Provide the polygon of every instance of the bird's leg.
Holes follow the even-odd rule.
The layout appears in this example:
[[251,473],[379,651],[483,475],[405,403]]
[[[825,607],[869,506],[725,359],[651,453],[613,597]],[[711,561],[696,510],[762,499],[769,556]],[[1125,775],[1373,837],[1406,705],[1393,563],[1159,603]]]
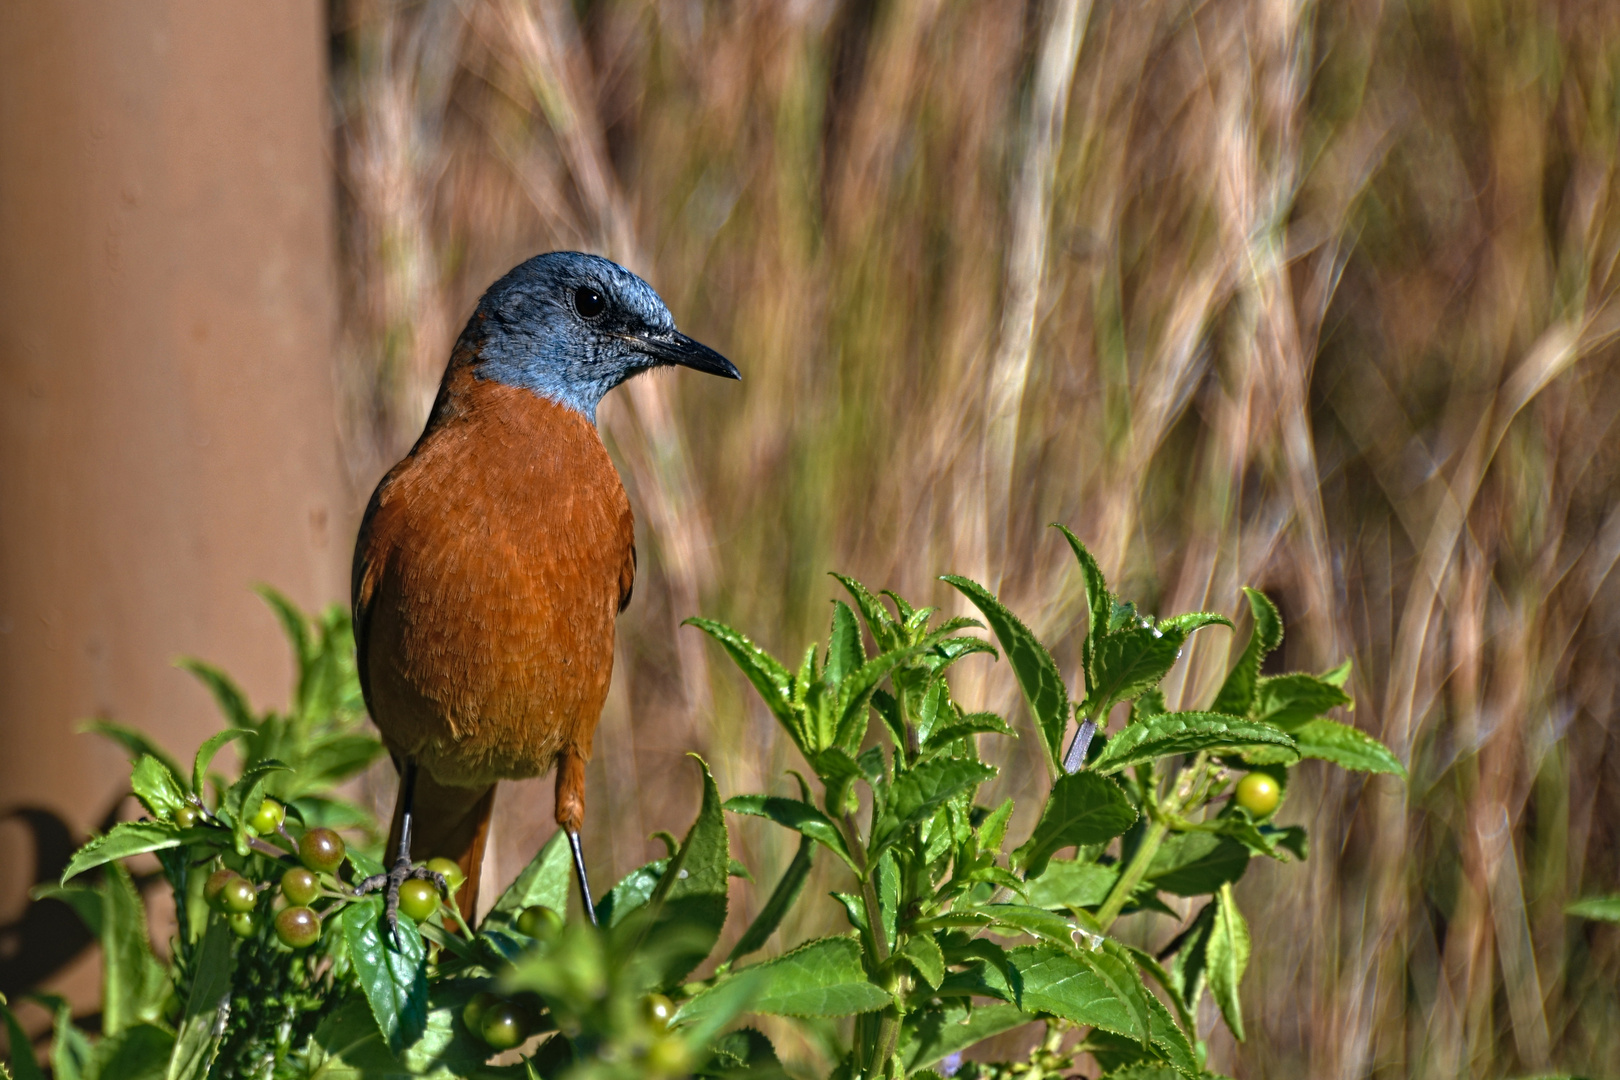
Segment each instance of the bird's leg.
[[585,795],[584,759],[572,749],[563,752],[558,758],[555,790],[556,802],[556,819],[560,827],[566,832],[570,845],[577,879],[585,911],[592,924],[596,926],[597,920],[582,851],[580,832],[583,823]]
[[391,936],[397,940],[397,925],[400,888],[406,880],[419,879],[432,881],[444,896],[448,897],[448,886],[443,876],[424,867],[413,867],[410,859],[414,794],[418,767],[414,759],[406,757],[401,772],[401,786],[399,796],[401,812],[401,827],[393,867],[384,874],[374,875],[363,880],[357,885],[357,893],[364,894],[383,889],[385,897],[384,917]]

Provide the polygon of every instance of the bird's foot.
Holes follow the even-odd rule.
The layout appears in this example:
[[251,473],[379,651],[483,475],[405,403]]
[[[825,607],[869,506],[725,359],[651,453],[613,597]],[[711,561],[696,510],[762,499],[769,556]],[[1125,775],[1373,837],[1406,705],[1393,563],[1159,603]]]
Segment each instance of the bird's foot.
[[425,865],[413,865],[407,856],[401,856],[390,871],[363,879],[356,887],[356,895],[363,895],[382,890],[385,898],[384,919],[390,935],[397,941],[397,928],[400,889],[407,880],[417,879],[430,881],[436,886],[443,898],[448,899],[451,893],[444,875],[428,869]]

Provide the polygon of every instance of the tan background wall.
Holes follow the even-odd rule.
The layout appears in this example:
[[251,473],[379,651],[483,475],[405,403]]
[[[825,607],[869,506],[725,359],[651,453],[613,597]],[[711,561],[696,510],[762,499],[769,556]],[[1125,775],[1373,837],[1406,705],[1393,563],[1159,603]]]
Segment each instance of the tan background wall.
[[[204,655],[238,676],[257,703],[283,703],[290,667],[275,624],[249,584],[269,581],[307,605],[343,597],[355,501],[342,474],[333,405],[336,304],[322,5],[314,0],[79,3],[26,1],[0,5],[0,807],[44,806],[81,834],[107,811],[125,771],[116,750],[74,729],[81,718],[99,714],[144,728],[181,753],[219,723],[204,692],[170,664],[178,654]],[[14,822],[0,825],[0,925],[21,914],[31,863],[29,834]],[[21,946],[0,934],[0,963]]]

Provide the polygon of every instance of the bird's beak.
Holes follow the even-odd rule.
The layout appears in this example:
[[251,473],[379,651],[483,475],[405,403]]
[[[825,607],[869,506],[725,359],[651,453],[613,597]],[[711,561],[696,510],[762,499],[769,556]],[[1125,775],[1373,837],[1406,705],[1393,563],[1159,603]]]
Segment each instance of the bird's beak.
[[662,364],[676,365],[732,379],[740,379],[740,373],[730,361],[714,350],[678,332],[671,331],[663,334],[637,334],[630,338],[630,343],[640,351]]

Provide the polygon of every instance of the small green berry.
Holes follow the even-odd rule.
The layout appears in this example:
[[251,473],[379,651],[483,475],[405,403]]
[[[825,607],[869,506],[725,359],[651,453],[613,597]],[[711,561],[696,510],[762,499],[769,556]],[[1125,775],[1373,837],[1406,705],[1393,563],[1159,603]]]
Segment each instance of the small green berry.
[[228,924],[232,932],[240,938],[250,938],[256,933],[258,924],[255,915],[251,912],[238,912],[229,915]]
[[1249,772],[1237,784],[1235,795],[1237,803],[1256,818],[1263,818],[1271,814],[1278,806],[1281,796],[1277,782],[1273,777],[1263,772]]
[[502,1000],[487,1006],[481,1018],[480,1031],[485,1043],[498,1050],[512,1049],[522,1043],[528,1034],[527,1016],[521,1007],[512,1002]]
[[467,878],[457,863],[449,859],[440,857],[429,860],[426,865],[427,870],[440,874],[445,880],[449,893],[454,894]]
[[300,839],[298,845],[300,859],[306,868],[316,872],[335,873],[344,860],[346,848],[341,836],[332,830],[324,828],[315,828],[307,831]]
[[183,805],[175,812],[174,821],[180,828],[189,828],[196,825],[200,817],[199,812],[193,807],[189,805]]
[[287,870],[281,878],[281,891],[291,905],[308,905],[319,894],[319,881],[315,874],[306,868],[298,867]]
[[256,812],[252,817],[249,822],[259,835],[268,835],[276,832],[278,827],[285,820],[285,809],[280,803],[273,799],[265,798]]
[[675,1015],[675,1005],[669,997],[658,993],[651,993],[643,999],[643,1015],[650,1025],[660,1032],[667,1031]]
[[293,948],[305,948],[317,942],[321,932],[321,921],[319,915],[307,906],[291,906],[278,913],[275,920],[275,927],[278,938],[285,944]]
[[439,908],[439,892],[432,882],[421,879],[411,879],[402,883],[399,892],[399,911],[419,923],[426,920]]
[[490,992],[484,991],[476,994],[467,1002],[462,1015],[465,1025],[472,1032],[481,1036],[483,1017],[488,1008],[501,1000],[498,996]]
[[526,908],[519,914],[516,925],[519,932],[534,938],[546,938],[562,927],[564,921],[562,916],[553,909],[543,905],[535,905]]
[[257,905],[258,892],[253,883],[237,875],[225,884],[220,893],[220,900],[225,910],[235,913],[251,913]]
[[204,886],[204,896],[209,905],[217,910],[223,910],[222,892],[226,883],[239,876],[236,871],[224,867],[211,873]]

